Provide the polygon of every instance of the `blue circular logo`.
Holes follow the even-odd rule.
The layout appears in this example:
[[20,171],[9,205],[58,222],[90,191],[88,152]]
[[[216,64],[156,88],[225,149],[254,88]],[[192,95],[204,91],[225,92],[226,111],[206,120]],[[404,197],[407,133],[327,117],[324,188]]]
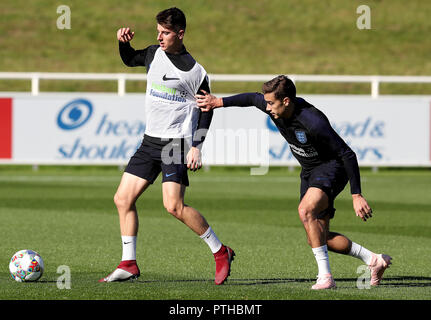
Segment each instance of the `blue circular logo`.
[[273,122],[271,118],[271,117],[268,116],[266,122],[266,124],[269,130],[274,132],[278,132],[279,131],[277,127]]
[[72,130],[77,128],[83,125],[88,121],[91,116],[93,110],[92,105],[88,100],[82,99],[74,100],[63,107],[59,113],[57,119],[57,123],[60,128],[64,130]]

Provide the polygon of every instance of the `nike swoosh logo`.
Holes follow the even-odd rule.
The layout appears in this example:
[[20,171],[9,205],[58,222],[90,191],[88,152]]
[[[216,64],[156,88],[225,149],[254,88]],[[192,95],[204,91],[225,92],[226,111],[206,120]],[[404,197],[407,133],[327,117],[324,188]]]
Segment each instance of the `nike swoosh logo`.
[[177,174],[175,172],[173,173],[169,173],[171,174],[166,173],[165,176],[168,177],[173,176],[171,175]]
[[176,80],[181,80],[178,78],[174,78],[166,77],[166,74],[165,74],[162,79],[164,80],[162,81]]
[[131,243],[131,241],[129,242],[123,242],[123,244],[127,244]]

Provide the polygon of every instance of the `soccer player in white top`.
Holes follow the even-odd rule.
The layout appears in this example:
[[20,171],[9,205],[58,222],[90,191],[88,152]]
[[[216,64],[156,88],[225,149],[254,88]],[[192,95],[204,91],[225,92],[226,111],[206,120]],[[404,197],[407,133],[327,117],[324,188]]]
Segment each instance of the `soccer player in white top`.
[[163,204],[167,211],[186,225],[206,242],[214,255],[216,265],[215,280],[216,285],[224,283],[230,273],[231,263],[235,254],[232,249],[222,244],[203,216],[195,209],[184,203],[185,190],[189,183],[186,169],[197,170],[202,166],[200,149],[213,114],[202,113],[197,107],[194,95],[202,90],[209,91],[209,83],[205,69],[186,51],[183,42],[186,26],[185,14],[178,8],[170,8],[160,12],[156,18],[159,45],[153,45],[141,50],[134,50],[129,43],[135,35],[129,28],[120,28],[117,33],[121,58],[128,67],[145,66],[147,70],[146,110],[146,129],[142,144],[131,158],[126,168],[114,198],[119,216],[123,250],[121,262],[114,271],[99,282],[123,281],[140,277],[140,271],[136,262],[136,244],[138,229],[138,216],[135,203],[141,194],[153,183],[161,172],[163,176],[162,181]]

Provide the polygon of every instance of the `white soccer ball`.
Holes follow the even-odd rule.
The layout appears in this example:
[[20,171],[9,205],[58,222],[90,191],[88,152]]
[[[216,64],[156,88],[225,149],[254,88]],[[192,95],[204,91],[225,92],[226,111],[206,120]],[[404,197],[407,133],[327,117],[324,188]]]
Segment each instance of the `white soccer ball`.
[[41,278],[44,270],[44,263],[42,257],[36,252],[32,250],[20,250],[13,255],[11,259],[9,264],[9,268],[11,276],[15,281],[20,282],[25,282],[36,281]]

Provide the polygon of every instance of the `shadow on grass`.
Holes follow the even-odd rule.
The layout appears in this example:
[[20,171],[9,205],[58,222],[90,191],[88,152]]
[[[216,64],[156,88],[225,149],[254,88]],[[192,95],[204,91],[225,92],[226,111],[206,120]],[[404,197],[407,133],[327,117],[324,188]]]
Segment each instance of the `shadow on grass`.
[[[431,277],[413,276],[396,276],[394,277],[388,277],[383,279],[379,287],[431,287]],[[229,278],[226,283],[230,285],[241,285],[243,286],[280,284],[285,283],[298,283],[313,282],[317,280],[314,278],[272,278],[250,279],[241,279]],[[138,283],[174,283],[197,282],[207,282],[211,283],[215,280],[211,279],[173,279],[171,280],[134,280]],[[352,282],[356,283],[357,278],[335,278],[335,282]]]
[[426,277],[406,276],[401,276],[397,277],[384,278],[381,283],[380,286],[387,287],[431,287],[431,277]]
[[[232,286],[244,286],[267,285],[290,283],[312,283],[316,281],[316,278],[253,278],[246,278],[242,279],[234,278],[229,278],[225,284]],[[431,287],[431,277],[415,276],[395,276],[384,278],[379,286],[380,287],[390,288],[405,287]],[[139,280],[126,280],[126,282],[141,284],[149,284],[153,283],[155,284],[172,283],[207,283],[211,284],[214,283],[214,279],[177,279],[143,280],[142,278]],[[336,283],[352,283],[356,284],[358,278],[335,278]],[[56,280],[40,280],[36,283],[56,283]]]

